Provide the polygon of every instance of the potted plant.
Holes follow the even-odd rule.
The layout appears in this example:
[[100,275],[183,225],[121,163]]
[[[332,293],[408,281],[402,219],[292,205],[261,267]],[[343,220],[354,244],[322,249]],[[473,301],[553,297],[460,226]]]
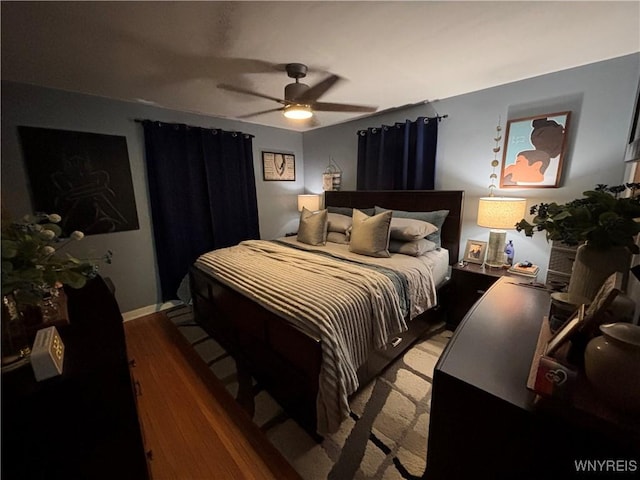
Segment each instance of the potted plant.
[[[607,277],[618,270],[627,274],[630,264],[630,255],[640,253],[635,237],[640,231],[640,196],[635,194],[640,187],[640,183],[630,183],[612,187],[600,184],[593,190],[584,192],[584,197],[560,205],[556,203],[541,203],[531,207],[530,214],[535,216],[530,222],[522,218],[516,225],[516,229],[530,236],[539,231],[545,231],[547,240],[560,241],[568,245],[579,245],[569,285],[569,295],[574,298],[591,300]],[[631,192],[630,196],[621,196],[627,189]]]
[[66,312],[60,312],[66,306],[63,287],[82,288],[88,279],[93,278],[97,273],[97,261],[111,262],[111,251],[99,258],[89,259],[79,259],[63,251],[70,242],[79,241],[85,237],[81,231],[74,231],[65,239],[61,238],[62,231],[58,224],[61,220],[60,215],[39,213],[35,215],[27,215],[21,221],[13,222],[3,218],[1,237],[2,267],[2,307],[3,365],[7,359],[7,350],[17,350],[16,354],[19,358],[28,356],[30,350],[23,345],[16,346],[6,342],[25,342],[25,338],[15,339],[16,335],[28,338],[28,329],[35,330],[44,323],[66,318]]

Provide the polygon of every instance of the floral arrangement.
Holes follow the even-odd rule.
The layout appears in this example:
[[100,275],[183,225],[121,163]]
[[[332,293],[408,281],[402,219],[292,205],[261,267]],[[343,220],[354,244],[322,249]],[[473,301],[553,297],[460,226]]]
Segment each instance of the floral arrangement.
[[[584,192],[584,198],[576,199],[561,205],[554,203],[541,203],[531,207],[530,214],[535,215],[531,223],[522,218],[516,225],[517,231],[524,231],[526,236],[532,236],[537,231],[546,231],[547,240],[557,240],[569,245],[576,245],[582,242],[588,242],[589,246],[600,250],[604,250],[617,246],[627,247],[631,253],[638,254],[640,250],[633,240],[640,231],[640,196],[635,194],[640,188],[640,183],[628,183],[623,185],[609,187],[600,183],[594,190]],[[631,196],[625,197],[619,196],[629,188]]]
[[97,273],[97,261],[111,263],[112,251],[108,252],[100,258],[88,259],[79,259],[69,254],[60,252],[71,242],[80,241],[85,237],[81,231],[73,231],[68,238],[61,238],[62,230],[57,224],[62,220],[60,215],[39,213],[34,215],[27,215],[19,222],[3,222],[1,242],[2,270],[2,295],[13,293],[19,303],[34,304],[41,300],[52,288],[68,285],[73,288],[82,288],[88,279],[93,278]]

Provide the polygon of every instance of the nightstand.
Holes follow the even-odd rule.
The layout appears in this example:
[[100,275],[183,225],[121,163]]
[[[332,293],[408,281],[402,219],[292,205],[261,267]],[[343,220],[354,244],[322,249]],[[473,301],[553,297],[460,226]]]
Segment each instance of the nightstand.
[[506,268],[501,268],[491,267],[465,262],[465,264],[456,263],[452,266],[451,283],[452,293],[451,298],[456,299],[450,303],[448,313],[448,328],[455,329],[468,311],[493,283],[503,276],[515,277],[518,281],[522,281],[523,277],[509,273]]

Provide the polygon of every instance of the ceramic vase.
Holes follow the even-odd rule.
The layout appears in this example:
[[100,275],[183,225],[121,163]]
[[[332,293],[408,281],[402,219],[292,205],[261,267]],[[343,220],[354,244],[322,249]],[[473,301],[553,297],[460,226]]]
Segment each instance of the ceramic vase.
[[12,294],[2,295],[2,315],[1,319],[2,327],[2,369],[8,368],[19,363],[23,363],[30,355],[30,345],[24,321],[14,297]]
[[592,339],[588,344],[585,351],[585,373],[588,380],[602,399],[612,407],[631,413],[640,413],[640,326],[621,322],[599,326],[602,335]]
[[622,272],[627,277],[631,262],[631,252],[625,247],[614,247],[604,250],[600,250],[590,247],[587,243],[577,247],[575,260],[573,264],[571,276],[568,288],[569,298],[593,300],[596,295],[608,277],[616,272]]
[[31,352],[30,348],[38,330],[51,326],[61,327],[69,323],[68,316],[66,295],[62,287],[43,287],[38,290],[39,300],[32,303],[22,303],[18,300],[21,298],[18,291],[2,296],[2,367],[4,371],[14,365],[22,365],[24,360],[28,360]]

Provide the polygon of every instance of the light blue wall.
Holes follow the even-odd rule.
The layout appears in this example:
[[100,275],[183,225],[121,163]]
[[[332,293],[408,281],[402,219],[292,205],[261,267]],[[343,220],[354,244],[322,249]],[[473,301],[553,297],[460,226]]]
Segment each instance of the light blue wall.
[[[462,247],[467,239],[487,240],[489,232],[475,224],[478,198],[487,194],[496,122],[501,118],[504,127],[505,119],[564,110],[573,110],[568,157],[565,164],[563,187],[556,189],[529,189],[499,193],[527,196],[530,205],[541,201],[565,201],[576,197],[597,183],[619,184],[623,179],[624,170],[623,157],[640,70],[640,53],[438,101],[433,104],[399,110],[361,120],[301,133],[235,121],[167,110],[160,108],[6,82],[2,82],[2,206],[16,216],[31,211],[28,188],[16,128],[23,125],[126,136],[140,226],[140,230],[90,236],[77,245],[75,253],[114,251],[114,264],[102,267],[102,273],[112,278],[116,285],[116,295],[122,311],[126,312],[160,302],[144,162],[144,145],[141,127],[132,119],[143,118],[240,131],[254,135],[253,148],[262,238],[275,238],[297,228],[296,193],[320,193],[322,173],[332,157],[343,168],[343,189],[355,189],[357,145],[356,131],[362,128],[440,113],[449,115],[440,124],[435,188],[466,190]],[[262,182],[261,154],[262,150],[290,152],[296,155],[296,182]],[[513,231],[508,234],[516,246],[516,260],[528,259],[544,268],[548,261],[549,248],[542,234],[530,239]],[[424,90],[428,93],[428,77]]]
[[[28,186],[16,126],[21,125],[126,136],[140,230],[87,236],[83,241],[73,245],[71,252],[80,255],[100,255],[108,249],[114,251],[113,264],[101,266],[101,274],[111,277],[116,287],[116,296],[123,313],[160,302],[144,157],[144,144],[142,128],[134,119],[147,119],[240,131],[254,135],[253,148],[261,234],[264,239],[282,236],[297,226],[296,194],[303,192],[304,179],[302,137],[301,133],[247,123],[168,110],[160,108],[14,83],[2,82],[2,168],[2,207],[17,219],[32,211]],[[262,177],[261,150],[293,153],[296,157],[296,182],[263,182]]]
[[[510,119],[568,110],[572,111],[568,150],[561,187],[552,189],[519,189],[497,190],[496,195],[527,197],[529,205],[552,201],[563,202],[581,196],[582,192],[600,183],[618,185],[624,180],[624,151],[627,144],[634,100],[640,74],[640,53],[445,99],[429,104],[379,115],[356,121],[304,133],[305,183],[308,191],[322,192],[321,176],[331,156],[342,167],[344,189],[354,189],[356,185],[357,130],[423,116],[448,115],[439,125],[439,133],[436,172],[436,189],[460,189],[466,192],[462,234],[461,255],[468,239],[488,240],[488,230],[476,225],[478,199],[488,194],[496,126],[499,118],[503,126]],[[529,260],[541,266],[540,280],[545,278],[550,248],[542,232],[530,239],[514,230],[506,234],[516,247],[516,261]],[[428,91],[428,76],[425,80],[425,95]]]

